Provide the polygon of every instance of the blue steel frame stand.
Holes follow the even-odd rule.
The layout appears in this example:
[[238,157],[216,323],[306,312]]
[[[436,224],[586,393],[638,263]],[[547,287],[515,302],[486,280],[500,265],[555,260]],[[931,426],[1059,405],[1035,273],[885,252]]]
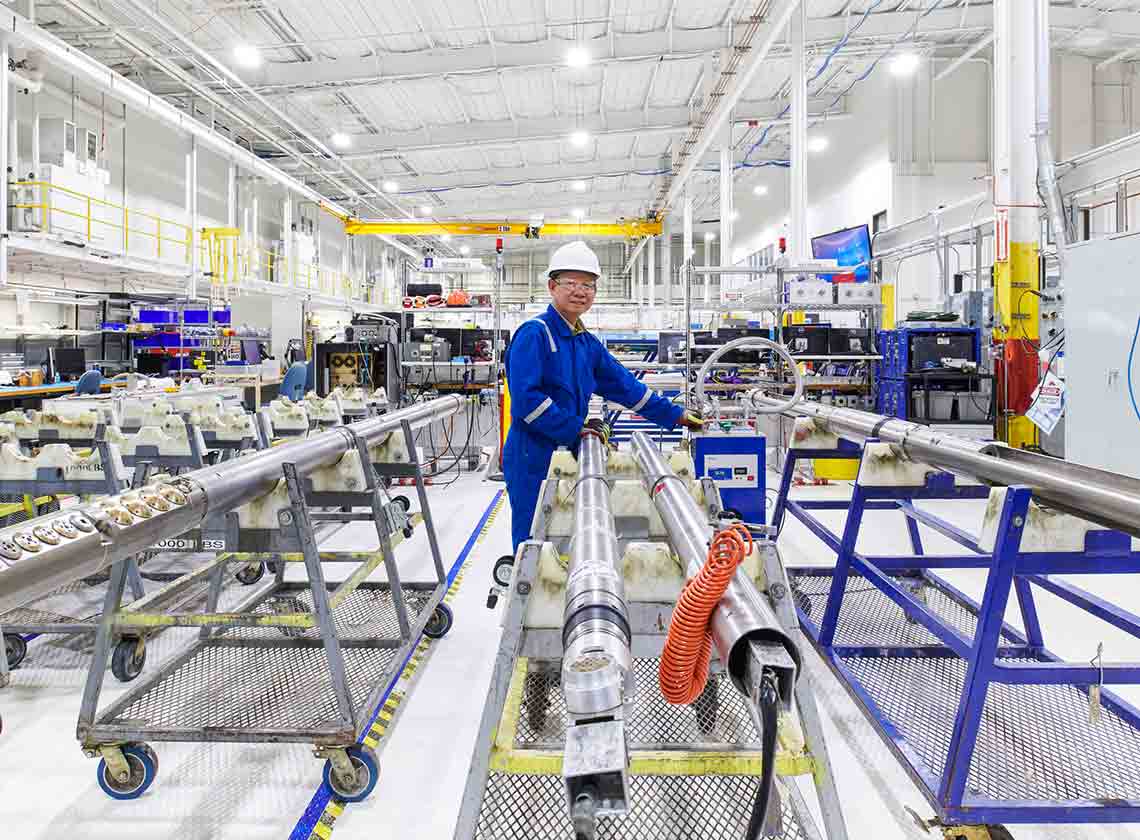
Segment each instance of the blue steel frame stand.
[[[1008,823],[1099,823],[1140,822],[1140,711],[1102,686],[1140,683],[1140,663],[1064,662],[1046,648],[1032,590],[1035,585],[1133,637],[1140,638],[1140,618],[1051,574],[1140,574],[1140,558],[1127,535],[1110,531],[1088,531],[1084,551],[1025,552],[1020,547],[1032,495],[1029,487],[1008,487],[992,552],[985,551],[973,536],[913,505],[915,500],[989,498],[989,487],[956,486],[952,474],[931,472],[922,487],[880,487],[855,484],[850,501],[788,499],[796,460],[810,458],[851,458],[860,448],[842,440],[836,450],[789,450],[772,522],[778,529],[789,512],[837,554],[836,568],[789,568],[800,621],[824,658],[868,716],[936,810],[935,824],[946,827]],[[867,556],[855,550],[865,510],[894,510],[904,513],[913,555]],[[978,604],[930,570],[988,569],[982,603]],[[921,522],[971,552],[960,556],[925,555],[918,526]],[[843,535],[837,536],[810,511],[847,509]],[[1003,621],[1011,590],[1017,594],[1024,634]],[[826,603],[818,624],[812,618],[814,606]],[[853,575],[870,586],[851,590]],[[957,695],[953,716],[944,694]]]

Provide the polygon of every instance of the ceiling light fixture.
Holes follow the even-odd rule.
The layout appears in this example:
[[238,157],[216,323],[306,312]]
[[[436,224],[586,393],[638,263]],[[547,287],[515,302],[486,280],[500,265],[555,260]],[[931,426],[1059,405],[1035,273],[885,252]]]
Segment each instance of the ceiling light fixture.
[[580,221],[585,217],[586,213],[584,209],[580,208],[576,208],[572,210],[572,216],[576,219]]
[[433,215],[433,208],[429,205],[423,205],[419,208],[421,214],[426,217]]
[[588,50],[577,45],[566,52],[566,64],[572,68],[583,68],[589,65],[591,61],[591,56]]
[[585,192],[588,186],[586,182],[582,180],[577,180],[572,183],[572,189],[577,192]]
[[239,44],[234,46],[232,53],[234,61],[241,67],[251,69],[260,66],[262,62],[262,57],[259,49],[255,46],[248,44]]
[[331,135],[330,140],[333,146],[338,149],[346,149],[352,145],[352,136],[346,133],[338,131]]
[[757,196],[763,196],[768,194],[769,188],[763,184],[759,184],[753,187],[753,194]]
[[577,130],[569,135],[569,140],[573,146],[584,147],[590,142],[590,134],[584,130]]
[[897,76],[906,76],[911,75],[918,69],[920,62],[919,56],[914,53],[908,52],[899,55],[892,61],[891,68],[892,73]]
[[829,141],[827,137],[823,136],[814,136],[808,140],[808,151],[814,153],[819,153],[825,151],[829,145]]
[[446,242],[451,241],[451,234],[447,233],[443,233],[440,237],[441,241]]
[[710,242],[715,241],[716,235],[713,231],[709,231],[704,233],[704,238],[706,242]]
[[462,255],[466,256],[470,254],[471,250],[470,246],[466,245],[462,245],[459,250]]
[[382,188],[385,193],[392,194],[399,191],[399,186],[397,182],[393,180],[387,180],[382,183]]
[[739,210],[733,210],[730,214],[730,221],[738,221],[741,215]]

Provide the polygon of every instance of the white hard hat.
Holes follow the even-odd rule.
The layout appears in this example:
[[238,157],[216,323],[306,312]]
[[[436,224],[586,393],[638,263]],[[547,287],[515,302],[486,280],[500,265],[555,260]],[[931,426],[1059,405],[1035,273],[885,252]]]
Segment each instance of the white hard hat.
[[595,252],[582,240],[571,242],[558,248],[552,255],[547,272],[547,278],[551,277],[554,273],[562,271],[579,271],[592,274],[596,277],[600,277],[602,273],[599,260]]

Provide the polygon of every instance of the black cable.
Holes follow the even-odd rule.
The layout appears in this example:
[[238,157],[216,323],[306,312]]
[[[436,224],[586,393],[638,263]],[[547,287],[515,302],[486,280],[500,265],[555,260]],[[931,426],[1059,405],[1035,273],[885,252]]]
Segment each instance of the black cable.
[[775,769],[779,695],[775,675],[769,670],[765,670],[762,676],[759,701],[762,729],[762,771],[759,786],[753,803],[745,840],[757,840],[761,837],[767,815],[768,804],[771,797]]

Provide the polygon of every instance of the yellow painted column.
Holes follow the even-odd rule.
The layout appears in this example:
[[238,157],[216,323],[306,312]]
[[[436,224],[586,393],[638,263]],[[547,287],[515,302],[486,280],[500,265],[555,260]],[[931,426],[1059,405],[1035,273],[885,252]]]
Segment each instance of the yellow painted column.
[[[995,338],[1011,342],[1031,342],[1036,346],[1039,342],[1039,299],[1035,293],[1040,288],[1038,244],[1034,242],[1010,242],[1009,259],[996,264],[995,277],[995,307],[1000,314],[1000,320],[995,326]],[[1006,418],[1004,439],[1012,447],[1019,448],[1034,444],[1037,439],[1036,427],[1023,415]],[[1020,348],[1027,352],[1028,347]]]

